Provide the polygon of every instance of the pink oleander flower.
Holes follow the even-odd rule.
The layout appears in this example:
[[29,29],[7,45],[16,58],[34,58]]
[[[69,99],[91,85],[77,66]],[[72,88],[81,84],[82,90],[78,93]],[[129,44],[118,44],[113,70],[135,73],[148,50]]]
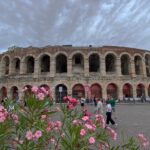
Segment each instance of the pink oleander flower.
[[58,107],[57,107],[54,109],[58,112],[60,112],[60,108]]
[[105,120],[103,115],[95,115],[95,119],[97,123],[98,122],[101,127],[104,128],[105,128]]
[[56,121],[56,126],[60,128],[61,128],[62,124],[62,122],[60,121]]
[[88,141],[89,141],[89,144],[94,144],[95,142],[95,138],[94,137],[90,137]]
[[28,140],[32,140],[33,139],[33,135],[31,131],[27,131],[26,133],[26,137]]
[[74,106],[75,106],[79,103],[78,102],[75,98],[69,98],[69,103],[70,103]]
[[56,140],[53,138],[51,138],[50,141],[50,143],[55,144],[56,144]]
[[31,90],[32,90],[32,92],[36,94],[37,93],[39,88],[37,86],[33,86]]
[[50,126],[49,128],[48,126],[46,129],[47,132],[50,132],[51,130]]
[[67,106],[67,110],[68,108],[69,110],[74,108],[75,107],[71,104],[68,104]]
[[4,109],[4,106],[0,105],[0,112],[4,111],[5,107]]
[[144,134],[138,134],[138,136],[137,137],[141,145],[146,148],[148,145],[149,147],[149,141],[145,138]]
[[43,121],[47,119],[47,115],[42,115],[41,118],[42,122]]
[[42,93],[38,93],[37,95],[38,99],[42,101],[43,99],[44,101],[45,95]]
[[0,123],[4,122],[6,119],[8,115],[8,113],[6,109],[2,106],[0,104]]
[[89,130],[91,131],[95,131],[96,130],[96,126],[93,124],[91,125],[86,123],[84,126]]
[[18,115],[14,114],[12,114],[12,119],[13,119],[15,123],[19,123]]
[[114,140],[118,139],[117,138],[117,134],[112,128],[108,127],[106,129],[108,130],[106,130],[109,136]]
[[85,129],[81,129],[80,132],[81,137],[82,136],[86,135],[86,133]]
[[1,118],[0,116],[0,123],[4,122],[6,119],[6,118],[2,116]]
[[37,130],[34,135],[35,138],[38,139],[42,136],[42,132],[39,130]]
[[89,120],[89,116],[85,116],[81,118],[83,119],[81,120],[85,121]]
[[65,96],[64,98],[63,96],[63,101],[66,103],[68,103],[67,106],[68,109],[73,109],[78,103],[78,101],[74,98],[68,97],[70,96]]
[[44,87],[41,87],[40,90],[46,95],[48,95],[49,91],[48,93],[48,89],[47,91]]

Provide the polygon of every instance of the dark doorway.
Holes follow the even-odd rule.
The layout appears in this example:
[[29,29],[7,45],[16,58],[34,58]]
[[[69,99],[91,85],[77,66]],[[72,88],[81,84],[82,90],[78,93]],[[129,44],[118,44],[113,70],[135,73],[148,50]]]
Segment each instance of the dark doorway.
[[60,84],[56,86],[55,91],[55,101],[58,103],[62,103],[63,101],[63,97],[66,96],[67,96],[67,87],[65,85],[61,84]]

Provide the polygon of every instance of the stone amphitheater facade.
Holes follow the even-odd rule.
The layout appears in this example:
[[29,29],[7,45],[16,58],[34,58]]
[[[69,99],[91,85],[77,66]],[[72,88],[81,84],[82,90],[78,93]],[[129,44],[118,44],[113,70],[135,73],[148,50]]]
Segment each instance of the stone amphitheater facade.
[[70,45],[64,46],[49,46],[40,48],[34,47],[22,48],[18,47],[14,47],[10,48],[7,52],[0,54],[0,96],[1,100],[7,97],[14,99],[19,97],[20,99],[23,95],[22,88],[26,86],[30,89],[33,85],[40,86],[44,86],[51,89],[53,97],[57,101],[59,101],[59,98],[65,95],[71,95],[75,97],[78,97],[82,95],[86,97],[101,97],[106,98],[108,94],[120,99],[124,97],[140,97],[143,95],[150,98],[150,52],[145,50],[131,48],[110,46],[96,47],[88,46],[90,47],[74,47]]

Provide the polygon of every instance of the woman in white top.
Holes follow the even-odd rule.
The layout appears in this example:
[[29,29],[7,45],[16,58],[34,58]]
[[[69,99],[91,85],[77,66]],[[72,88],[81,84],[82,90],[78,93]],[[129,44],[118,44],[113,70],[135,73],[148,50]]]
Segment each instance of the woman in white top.
[[107,103],[106,108],[106,126],[110,125],[109,124],[109,122],[113,125],[115,125],[115,121],[111,118],[112,114],[112,109],[111,104]]

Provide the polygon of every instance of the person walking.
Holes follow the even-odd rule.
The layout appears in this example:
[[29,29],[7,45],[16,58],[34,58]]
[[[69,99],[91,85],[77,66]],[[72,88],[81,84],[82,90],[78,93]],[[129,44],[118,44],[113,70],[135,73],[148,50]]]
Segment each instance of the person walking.
[[107,102],[111,105],[112,109],[112,113],[115,119],[117,118],[116,115],[116,100],[111,96],[109,96],[109,98]]
[[96,114],[103,114],[103,104],[101,99],[96,98],[97,103],[96,110]]
[[110,125],[108,124],[111,123],[111,124],[116,126],[114,127],[117,127],[117,125],[113,119],[112,118],[112,108],[110,103],[108,102],[107,101],[106,108],[106,127]]
[[82,111],[83,109],[84,111],[85,102],[85,98],[81,97],[80,102]]
[[95,108],[97,105],[97,101],[95,95],[93,99],[94,104]]

